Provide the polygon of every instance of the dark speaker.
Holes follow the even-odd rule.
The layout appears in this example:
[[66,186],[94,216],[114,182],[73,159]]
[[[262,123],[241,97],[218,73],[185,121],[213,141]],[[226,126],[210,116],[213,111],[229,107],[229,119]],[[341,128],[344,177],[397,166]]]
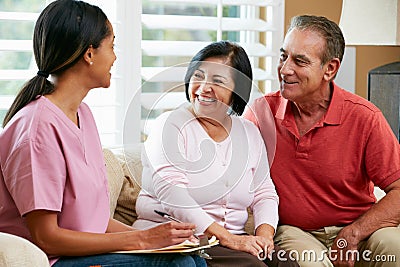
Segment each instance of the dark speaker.
[[396,63],[387,64],[371,70],[368,74],[368,100],[375,104],[382,112],[385,117],[390,125],[395,135],[399,141],[400,133],[400,62],[394,62]]

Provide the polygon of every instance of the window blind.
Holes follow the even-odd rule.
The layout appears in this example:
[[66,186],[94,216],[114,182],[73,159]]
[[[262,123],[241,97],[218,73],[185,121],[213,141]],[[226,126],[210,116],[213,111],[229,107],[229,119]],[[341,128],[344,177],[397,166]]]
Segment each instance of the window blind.
[[1,125],[7,111],[11,105],[18,91],[25,81],[31,78],[35,74],[32,49],[32,37],[34,24],[38,16],[38,12],[44,5],[44,0],[43,3],[33,3],[29,8],[22,3],[11,5],[4,3],[0,3],[0,117]]

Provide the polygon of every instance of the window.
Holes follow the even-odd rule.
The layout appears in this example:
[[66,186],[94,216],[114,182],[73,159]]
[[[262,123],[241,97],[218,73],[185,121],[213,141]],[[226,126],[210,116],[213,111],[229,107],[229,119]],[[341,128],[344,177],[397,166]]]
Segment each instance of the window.
[[[169,110],[186,101],[182,86],[185,69],[183,64],[188,62],[195,53],[210,42],[220,40],[229,40],[240,43],[249,55],[253,66],[256,91],[269,92],[273,88],[278,88],[275,70],[280,45],[283,38],[283,22],[284,0],[118,0],[88,0],[87,2],[100,6],[105,12],[113,25],[116,37],[115,46],[117,58],[112,71],[113,76],[110,89],[93,89],[84,100],[91,108],[95,117],[103,145],[109,147],[116,147],[145,140],[153,119],[162,112]],[[7,7],[8,1],[0,1],[0,120],[2,120],[16,93],[25,81],[35,75],[37,68],[33,58],[31,37],[35,20],[46,4],[45,0],[21,0]]]
[[34,70],[32,70],[32,65],[35,66],[33,61],[32,44],[31,40],[35,21],[37,18],[37,14],[45,5],[44,0],[26,0],[24,1],[0,1],[0,120],[2,121],[16,94],[25,81],[33,76]]

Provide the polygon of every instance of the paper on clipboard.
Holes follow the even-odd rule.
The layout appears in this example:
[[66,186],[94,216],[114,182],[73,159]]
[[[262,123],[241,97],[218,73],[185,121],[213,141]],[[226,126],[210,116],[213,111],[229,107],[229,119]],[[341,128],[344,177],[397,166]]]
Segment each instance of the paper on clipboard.
[[182,243],[166,247],[155,249],[140,250],[118,251],[112,253],[186,253],[193,252],[199,250],[206,249],[219,244],[219,240],[217,240],[215,236],[212,236],[209,240],[208,245],[199,246],[199,244],[186,240]]

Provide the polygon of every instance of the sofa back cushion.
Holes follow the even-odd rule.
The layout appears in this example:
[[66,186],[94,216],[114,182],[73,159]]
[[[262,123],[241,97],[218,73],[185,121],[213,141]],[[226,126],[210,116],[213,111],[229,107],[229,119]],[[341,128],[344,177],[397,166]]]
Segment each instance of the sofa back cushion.
[[110,202],[110,212],[111,218],[114,214],[114,212],[117,205],[117,200],[120,194],[124,179],[124,175],[123,170],[118,160],[110,149],[103,148],[103,154],[106,166],[109,190]]
[[120,195],[119,195],[114,215],[114,218],[126,224],[131,225],[137,219],[137,215],[135,210],[136,200],[141,188],[142,165],[141,162],[141,151],[143,146],[142,144],[139,144],[128,147],[130,148],[125,147],[122,153],[117,154],[117,157],[122,167],[124,175],[123,178],[124,178]]

